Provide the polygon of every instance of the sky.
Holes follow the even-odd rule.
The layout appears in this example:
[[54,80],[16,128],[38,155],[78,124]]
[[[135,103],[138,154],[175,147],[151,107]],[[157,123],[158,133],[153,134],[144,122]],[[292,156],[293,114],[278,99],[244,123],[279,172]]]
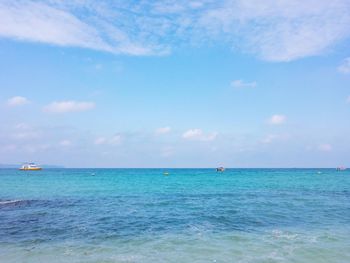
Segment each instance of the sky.
[[32,162],[70,167],[215,167],[219,166],[244,168],[265,167],[325,167],[350,166],[350,0],[323,1],[317,0],[192,0],[135,1],[89,0],[62,1],[58,0],[2,0],[0,7],[0,164],[14,164]]

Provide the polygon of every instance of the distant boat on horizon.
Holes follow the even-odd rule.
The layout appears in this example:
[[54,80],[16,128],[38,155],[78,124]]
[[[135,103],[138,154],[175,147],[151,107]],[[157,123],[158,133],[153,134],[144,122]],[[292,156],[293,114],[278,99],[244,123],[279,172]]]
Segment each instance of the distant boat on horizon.
[[225,168],[223,167],[220,167],[216,168],[216,171],[219,172],[224,172],[225,170]]
[[36,171],[41,170],[43,169],[34,163],[26,163],[22,165],[20,169],[19,167],[19,170],[26,171]]
[[339,166],[341,167],[337,167],[336,170],[339,171],[345,171],[347,168],[343,166]]

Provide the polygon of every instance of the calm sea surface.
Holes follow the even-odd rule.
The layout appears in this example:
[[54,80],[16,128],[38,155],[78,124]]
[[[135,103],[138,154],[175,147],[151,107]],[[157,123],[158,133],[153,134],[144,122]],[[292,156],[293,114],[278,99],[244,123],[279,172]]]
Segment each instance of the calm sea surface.
[[[23,172],[12,169],[0,169],[0,262],[34,262],[90,262],[177,262],[301,262],[314,263],[350,262],[350,171],[338,172],[328,169],[230,169],[221,174],[209,169],[49,169],[38,172]],[[169,172],[169,176],[163,176],[164,171]]]

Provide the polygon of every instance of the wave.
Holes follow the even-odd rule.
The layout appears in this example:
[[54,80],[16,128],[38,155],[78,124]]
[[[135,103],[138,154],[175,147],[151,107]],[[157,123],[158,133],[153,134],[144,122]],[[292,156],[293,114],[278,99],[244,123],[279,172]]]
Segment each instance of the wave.
[[26,202],[26,200],[0,200],[0,206],[15,205],[21,204]]

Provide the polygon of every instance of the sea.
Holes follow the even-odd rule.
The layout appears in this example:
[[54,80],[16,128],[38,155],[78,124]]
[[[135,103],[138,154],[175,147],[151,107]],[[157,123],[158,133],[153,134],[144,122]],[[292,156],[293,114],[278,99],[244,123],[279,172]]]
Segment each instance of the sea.
[[210,262],[265,263],[281,262],[306,263],[350,263],[350,171],[337,171],[333,169],[228,169],[224,172],[217,172],[213,169],[45,169],[41,171],[19,171],[15,169],[0,169],[0,263],[74,262],[91,263],[171,262],[178,263]]

